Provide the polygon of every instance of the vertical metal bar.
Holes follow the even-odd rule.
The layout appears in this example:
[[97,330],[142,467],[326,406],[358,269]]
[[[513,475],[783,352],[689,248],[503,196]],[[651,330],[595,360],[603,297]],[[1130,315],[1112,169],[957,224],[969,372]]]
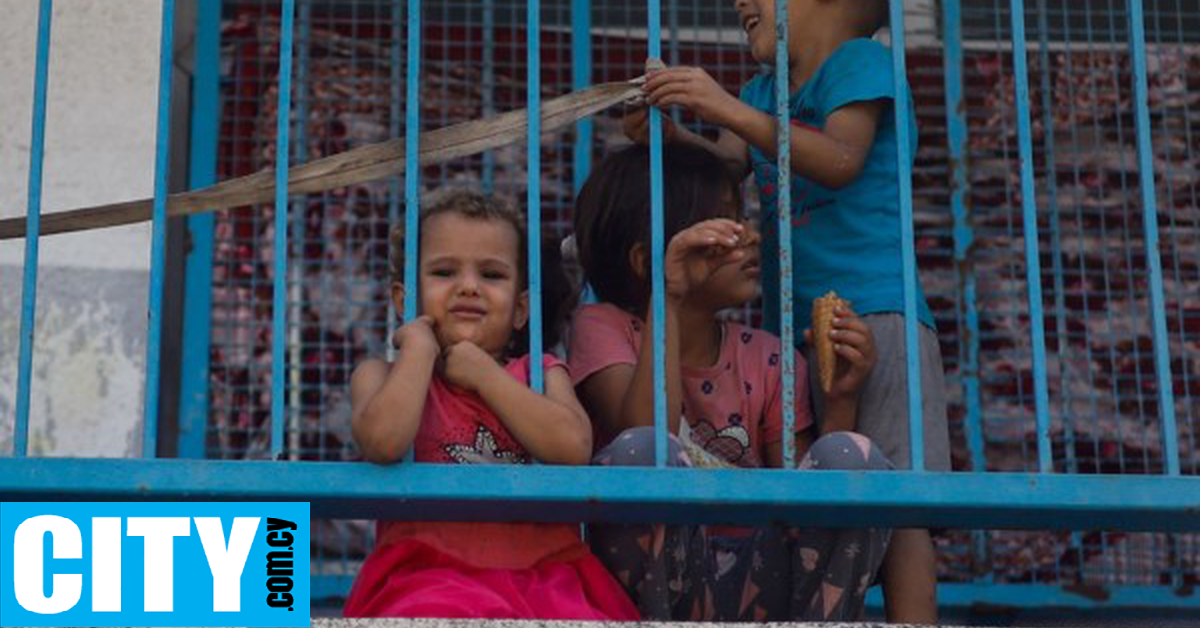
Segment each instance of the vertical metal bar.
[[409,323],[418,316],[417,285],[417,267],[419,240],[420,186],[421,173],[419,159],[420,113],[420,70],[422,46],[421,37],[421,0],[408,0],[406,97],[405,136],[405,218],[406,222],[405,237],[405,293],[404,320]]
[[287,300],[288,224],[288,176],[290,141],[290,121],[295,0],[282,0],[280,34],[276,158],[273,279],[272,379],[271,450],[273,459],[280,459],[283,453],[286,422],[284,397],[285,389],[285,351]]
[[[968,127],[963,85],[962,13],[960,0],[944,0],[942,6],[946,118],[950,176],[950,201],[953,220],[954,259],[962,292],[961,301],[967,332],[959,335],[965,356],[959,364],[966,413],[964,422],[971,469],[975,472],[986,472],[986,459],[981,414],[981,397],[979,371],[980,330],[977,296],[976,272],[972,262],[974,235],[969,206],[970,184],[967,165]],[[974,558],[977,565],[987,564],[987,532],[975,530],[972,534]],[[982,576],[989,582],[993,574],[989,571]]]
[[160,46],[159,89],[157,118],[153,218],[151,248],[151,266],[147,352],[147,374],[145,396],[142,453],[143,458],[155,458],[157,448],[162,308],[166,234],[166,206],[167,202],[170,148],[170,107],[173,64],[174,0],[163,0]]
[[906,77],[905,26],[903,0],[892,0],[890,6],[894,90],[895,96],[894,107],[897,144],[897,171],[901,217],[902,270],[904,282],[904,306],[910,442],[912,471],[923,472],[925,468],[921,387],[920,355],[918,343],[917,281],[913,219],[911,133],[909,122],[911,112],[909,89]]
[[968,128],[963,87],[963,62],[961,0],[944,0],[942,5],[946,110],[951,192],[950,199],[953,218],[954,257],[962,287],[967,333],[961,340],[967,345],[965,359],[960,366],[960,376],[963,382],[966,411],[965,428],[972,471],[983,472],[986,466],[981,416],[981,399],[979,373],[979,318],[974,267],[969,264],[975,237],[969,210],[969,181],[966,161],[967,157]]
[[[572,37],[572,68],[573,90],[580,90],[590,86],[592,79],[591,0],[572,0],[571,7]],[[593,120],[588,116],[576,123],[576,140],[573,148],[574,174],[574,189],[577,194],[590,173],[593,138]]]
[[[657,467],[665,467],[667,460],[667,441],[668,433],[665,361],[665,314],[664,249],[662,135],[661,111],[656,107],[649,107],[651,174],[651,230],[652,324],[655,435],[655,458]],[[661,0],[649,0],[647,10],[648,42],[648,57],[661,59]]]
[[52,0],[41,0],[39,5],[30,163],[27,199],[25,250],[24,258],[16,415],[14,427],[14,457],[23,457],[27,455],[33,346],[34,342],[41,206],[48,82],[48,71],[52,13]]
[[[1057,342],[1056,349],[1059,371],[1060,413],[1063,429],[1063,450],[1066,472],[1078,473],[1073,423],[1070,352],[1066,319],[1065,288],[1060,215],[1061,210],[1058,201],[1056,145],[1053,119],[1054,95],[1050,79],[1049,36],[1048,12],[1045,0],[1037,0],[1039,37],[1040,85],[1042,93],[1043,146],[1046,171],[1046,181],[1050,215],[1051,250],[1055,305],[1054,312]],[[1074,556],[1084,556],[1081,535],[1076,531],[1072,531],[1069,537],[1069,544],[1075,550]],[[1056,569],[1061,572],[1061,565]]]
[[1134,72],[1134,99],[1137,130],[1137,141],[1145,246],[1150,279],[1150,312],[1153,324],[1156,373],[1166,471],[1167,475],[1179,475],[1180,469],[1172,377],[1166,323],[1161,261],[1158,240],[1157,204],[1153,166],[1153,153],[1148,103],[1145,32],[1142,0],[1129,0],[1131,54]]
[[1032,139],[1029,106],[1028,74],[1026,57],[1025,14],[1023,0],[1011,0],[1011,12],[1014,70],[1016,87],[1015,102],[1017,109],[1025,249],[1033,361],[1039,473],[1052,472],[1052,456],[1048,410],[1049,404],[1047,379],[1040,261],[1039,256],[1036,196],[1033,170]]
[[[482,108],[484,118],[491,118],[495,112],[494,100],[495,96],[495,45],[494,38],[495,0],[483,0],[482,17],[483,42],[482,97]],[[482,178],[482,184],[485,192],[490,193],[494,190],[494,179],[495,157],[494,151],[488,150],[483,153]]]
[[530,380],[531,388],[541,394],[544,390],[544,378],[542,354],[543,349],[541,309],[541,221],[540,188],[541,170],[540,147],[541,126],[540,110],[541,106],[540,93],[541,84],[540,67],[540,0],[527,0],[527,111],[528,115],[527,156],[527,204],[528,288],[530,315],[529,322]]
[[[213,261],[215,217],[211,212],[188,217],[191,247],[186,256],[182,353],[179,418],[178,458],[201,459],[205,457],[206,436],[209,398],[209,355],[211,340],[212,273]],[[194,189],[215,183],[219,126],[220,4],[213,2],[202,2],[197,4],[197,16],[190,138],[189,185]]]
[[[410,322],[418,316],[418,251],[419,245],[421,172],[419,158],[420,118],[420,70],[422,46],[421,33],[421,0],[408,0],[406,96],[405,101],[405,251],[405,285],[404,322]],[[406,462],[414,462],[414,450],[411,446],[405,457]]]
[[775,100],[777,167],[777,220],[780,250],[779,306],[782,368],[783,436],[783,468],[790,469],[795,468],[795,357],[793,285],[791,217],[790,114],[790,86],[788,10],[788,0],[775,0],[776,23],[775,80]]
[[1060,209],[1058,199],[1056,148],[1053,115],[1054,101],[1053,88],[1050,81],[1049,35],[1048,14],[1045,0],[1038,0],[1040,83],[1042,94],[1043,149],[1046,166],[1046,181],[1050,215],[1051,250],[1055,300],[1055,317],[1060,389],[1060,411],[1064,434],[1064,455],[1067,472],[1074,473],[1078,470],[1075,452],[1072,405],[1072,396],[1070,384],[1071,372],[1069,357],[1068,332],[1066,322],[1065,287],[1061,231]]

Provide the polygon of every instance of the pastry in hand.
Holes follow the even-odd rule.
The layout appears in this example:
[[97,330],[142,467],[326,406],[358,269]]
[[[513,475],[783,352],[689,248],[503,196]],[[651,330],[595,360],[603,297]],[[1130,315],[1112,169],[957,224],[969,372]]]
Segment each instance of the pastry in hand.
[[834,350],[834,343],[830,335],[836,308],[843,306],[848,307],[848,302],[840,298],[835,292],[831,291],[824,296],[814,300],[812,308],[812,337],[820,385],[823,392],[827,394],[831,392],[837,364],[837,355]]

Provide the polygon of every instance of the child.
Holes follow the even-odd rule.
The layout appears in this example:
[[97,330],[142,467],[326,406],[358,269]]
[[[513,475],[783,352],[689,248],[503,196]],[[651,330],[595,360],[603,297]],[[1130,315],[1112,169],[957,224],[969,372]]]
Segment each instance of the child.
[[[351,381],[354,438],[366,459],[383,465],[401,460],[411,447],[417,462],[499,464],[584,464],[589,460],[592,445],[588,418],[578,403],[565,367],[550,355],[540,356],[545,365],[545,396],[527,387],[530,356],[513,357],[524,347],[513,342],[516,332],[524,328],[529,310],[526,288],[524,230],[518,214],[503,203],[474,193],[459,192],[429,206],[422,216],[418,282],[422,315],[394,332],[397,362],[367,361],[356,368]],[[578,537],[578,525],[519,523],[437,523],[380,521],[376,548],[363,566],[345,606],[345,616],[441,617],[636,620],[635,607]],[[404,287],[395,275],[391,295],[398,310],[403,307]]]
[[[851,301],[874,333],[884,362],[870,374],[861,391],[857,430],[872,439],[899,468],[910,468],[901,255],[892,62],[890,50],[869,38],[888,22],[887,0],[789,0],[789,109],[793,125],[791,131],[793,257],[796,328],[806,329],[812,300],[832,290]],[[740,179],[752,171],[761,196],[764,233],[764,311],[769,329],[778,329],[779,244],[777,231],[775,80],[773,71],[753,78],[736,99],[699,68],[674,68],[652,74],[645,87],[649,103],[661,107],[680,105],[723,129],[716,144],[664,121],[667,140],[703,145],[722,157]],[[927,532],[920,530],[896,531],[883,574],[889,620],[910,623],[936,623],[936,578],[933,549]],[[933,318],[922,294],[918,295],[926,470],[949,471],[950,462],[943,373]],[[739,0],[735,3],[755,61],[770,66],[775,60],[774,0]],[[645,110],[626,117],[626,132],[636,139],[646,140]],[[916,153],[916,118],[909,118],[911,156]],[[815,405],[819,411],[828,401],[814,385]]]
[[[670,464],[684,466],[701,461],[736,467],[781,467],[783,459],[782,378],[778,337],[718,318],[721,310],[742,305],[756,297],[759,268],[757,232],[741,223],[737,186],[716,156],[694,146],[664,146],[665,237],[670,241],[665,255],[667,416],[670,434]],[[625,586],[646,619],[757,621],[857,619],[867,584],[882,558],[888,533],[881,530],[799,530],[773,526],[756,529],[608,525],[594,527],[590,537],[594,550]],[[653,465],[653,395],[649,265],[649,156],[646,148],[634,145],[611,156],[598,167],[580,192],[575,215],[576,242],[585,275],[602,303],[581,308],[574,316],[569,354],[573,379],[604,449],[595,457],[596,464]],[[875,359],[869,329],[848,310],[842,310],[833,335],[846,366],[838,374],[820,440],[812,442],[805,360],[796,355],[796,454],[802,468],[885,469],[890,465],[865,437],[843,432],[854,424],[857,389]]]

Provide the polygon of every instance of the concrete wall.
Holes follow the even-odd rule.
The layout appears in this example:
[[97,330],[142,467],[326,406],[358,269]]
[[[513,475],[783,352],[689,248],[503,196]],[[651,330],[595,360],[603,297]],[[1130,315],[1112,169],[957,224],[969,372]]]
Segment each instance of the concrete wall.
[[[36,455],[129,456],[140,452],[140,429],[143,400],[150,230],[147,225],[48,237],[41,240],[29,451]],[[42,212],[152,195],[161,2],[154,0],[76,0],[54,3]],[[0,0],[0,181],[0,217],[25,216],[26,209],[38,3],[30,0]],[[0,241],[0,456],[10,451],[15,410],[24,242]]]

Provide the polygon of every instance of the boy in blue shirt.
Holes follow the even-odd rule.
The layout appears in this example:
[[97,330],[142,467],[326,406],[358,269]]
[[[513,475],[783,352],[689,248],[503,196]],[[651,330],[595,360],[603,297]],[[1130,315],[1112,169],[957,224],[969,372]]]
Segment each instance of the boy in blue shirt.
[[[869,38],[887,24],[888,0],[789,0],[789,107],[791,118],[793,285],[797,330],[808,329],[811,301],[832,290],[850,301],[872,330],[880,359],[860,395],[856,430],[871,438],[898,468],[911,468],[908,426],[896,128],[891,50]],[[702,69],[678,67],[650,73],[645,86],[648,104],[660,107],[681,106],[723,129],[716,143],[664,120],[664,140],[700,144],[720,156],[740,178],[754,173],[762,207],[764,312],[768,329],[778,330],[779,243],[777,229],[775,71],[752,78],[736,99]],[[883,570],[888,620],[907,623],[936,623],[936,576],[933,546],[926,530],[896,530]],[[922,293],[918,295],[926,469],[947,472],[950,468],[943,371],[933,319]],[[737,0],[735,4],[754,59],[768,66],[775,61],[774,0]],[[649,129],[645,109],[626,115],[625,132],[634,140],[646,142]],[[820,385],[813,386],[818,417],[827,414]],[[917,136],[915,118],[910,118],[910,155],[915,155]],[[838,352],[852,351],[834,337]]]

